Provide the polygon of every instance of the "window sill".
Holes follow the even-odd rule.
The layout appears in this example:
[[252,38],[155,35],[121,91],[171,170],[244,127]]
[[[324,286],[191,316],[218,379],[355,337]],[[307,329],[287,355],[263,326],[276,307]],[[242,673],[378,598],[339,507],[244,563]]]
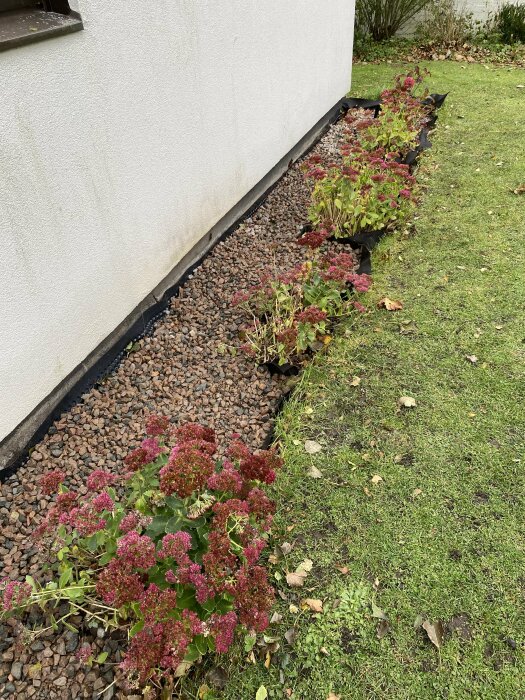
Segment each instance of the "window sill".
[[2,51],[49,38],[66,34],[81,30],[83,26],[81,18],[75,11],[67,15],[35,9],[23,9],[0,13],[0,51]]

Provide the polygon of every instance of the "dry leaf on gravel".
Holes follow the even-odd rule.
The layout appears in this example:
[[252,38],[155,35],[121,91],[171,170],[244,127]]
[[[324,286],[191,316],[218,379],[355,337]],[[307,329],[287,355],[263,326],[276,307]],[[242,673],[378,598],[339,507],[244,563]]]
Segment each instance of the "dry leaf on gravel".
[[310,454],[314,454],[318,453],[322,451],[322,447],[318,442],[311,440],[306,440],[304,444],[304,448],[307,453]]
[[323,613],[323,604],[322,600],[318,599],[307,598],[301,603],[308,608],[313,612],[318,613]]
[[428,619],[422,623],[422,627],[426,632],[429,639],[436,648],[440,649],[443,642],[444,630],[442,622],[439,619],[436,623],[431,623]]
[[313,478],[318,479],[322,478],[323,476],[322,472],[317,468],[315,466],[311,465],[307,471],[307,475]]
[[397,311],[403,309],[403,305],[402,301],[392,300],[387,297],[383,297],[377,304],[377,308],[383,308],[389,311]]
[[408,408],[416,406],[416,402],[414,398],[409,396],[403,396],[398,400],[398,404],[402,407]]

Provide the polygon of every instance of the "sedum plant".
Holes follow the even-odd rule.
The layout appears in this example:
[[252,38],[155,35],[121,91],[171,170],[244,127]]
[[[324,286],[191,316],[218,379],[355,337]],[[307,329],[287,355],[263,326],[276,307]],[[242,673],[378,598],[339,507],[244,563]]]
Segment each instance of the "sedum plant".
[[[1,583],[3,615],[21,614],[35,605],[47,612],[55,629],[60,622],[70,626],[69,618],[81,612],[86,623],[127,631],[129,643],[121,668],[137,688],[151,681],[157,684],[183,674],[207,654],[227,652],[238,629],[263,631],[269,623],[268,612],[275,596],[265,570],[259,560],[268,538],[274,507],[261,487],[272,482],[282,462],[272,450],[253,454],[236,435],[224,458],[216,458],[217,446],[213,430],[189,423],[172,432],[168,418],[152,415],[147,424],[147,439],[124,459],[124,472],[115,475],[97,468],[86,480],[87,496],[66,489],[64,474],[59,471],[50,472],[42,479],[45,493],[56,493],[55,502],[37,536],[46,537],[53,551],[53,579],[41,584],[29,577],[23,582],[5,580]],[[53,615],[61,602],[68,601],[70,610],[57,619]],[[81,654],[87,660],[91,652],[84,647]]]
[[[244,331],[242,349],[260,363],[268,363],[300,365],[309,354],[318,350],[331,341],[336,321],[357,309],[364,310],[363,306],[349,295],[349,286],[357,292],[365,292],[370,284],[369,276],[354,273],[356,262],[353,254],[343,253],[331,256],[314,254],[307,261],[288,272],[275,276],[266,276],[258,285],[234,295],[233,303],[242,306],[252,318],[252,322]],[[329,235],[328,230],[316,230],[303,235],[298,242],[312,250],[319,248]]]
[[393,156],[382,148],[370,151],[360,146],[347,146],[342,149],[343,154],[342,167],[334,167],[324,170],[316,167],[307,172],[307,177],[316,179],[309,211],[309,219],[314,226],[321,226],[330,231],[335,238],[344,238],[355,234],[383,229],[405,220],[412,211],[416,198],[415,179],[409,172],[409,166],[397,162]]
[[415,178],[409,173],[409,166],[401,162],[408,151],[416,147],[420,131],[428,122],[430,107],[413,94],[415,87],[423,81],[423,73],[418,69],[408,74],[397,76],[394,87],[381,93],[381,112],[375,119],[361,109],[350,110],[345,117],[347,126],[339,157],[325,166],[318,155],[306,161],[305,175],[314,182],[309,218],[313,225],[329,230],[336,239],[387,228],[403,221],[412,211],[417,195]]

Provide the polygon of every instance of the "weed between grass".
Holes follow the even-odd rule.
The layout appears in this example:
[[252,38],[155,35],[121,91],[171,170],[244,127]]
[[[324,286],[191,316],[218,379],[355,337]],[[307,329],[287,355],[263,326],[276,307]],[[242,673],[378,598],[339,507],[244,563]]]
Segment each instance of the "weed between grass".
[[[280,507],[276,522],[278,542],[292,542],[293,550],[272,568],[283,596],[276,610],[284,617],[267,632],[281,644],[267,669],[264,648],[257,664],[246,663],[243,650],[232,661],[223,698],[252,700],[262,684],[272,699],[325,700],[331,691],[345,700],[390,698],[523,699],[525,620],[523,609],[525,582],[524,530],[525,500],[524,458],[525,262],[524,258],[525,196],[511,193],[525,178],[523,163],[525,93],[517,84],[525,82],[517,73],[477,65],[433,64],[430,82],[434,91],[451,93],[441,112],[432,150],[425,157],[418,178],[429,186],[413,230],[386,238],[374,254],[374,285],[369,295],[370,313],[358,319],[306,372],[277,425],[286,464],[273,494]],[[375,97],[399,69],[395,65],[356,66],[352,94]],[[445,639],[438,651],[423,630],[414,628],[416,617],[445,623]],[[314,563],[302,589],[288,587],[284,576],[307,557]],[[374,307],[382,296],[403,301],[404,309],[394,313]],[[304,598],[322,599],[325,611],[315,614],[300,605]],[[304,451],[305,439],[318,441],[324,449],[313,456]],[[415,398],[417,407],[401,409],[397,401],[404,394]],[[388,625],[373,615],[372,602],[388,617]],[[295,641],[290,646],[283,635],[294,626]],[[321,479],[306,475],[312,464],[321,471]]]

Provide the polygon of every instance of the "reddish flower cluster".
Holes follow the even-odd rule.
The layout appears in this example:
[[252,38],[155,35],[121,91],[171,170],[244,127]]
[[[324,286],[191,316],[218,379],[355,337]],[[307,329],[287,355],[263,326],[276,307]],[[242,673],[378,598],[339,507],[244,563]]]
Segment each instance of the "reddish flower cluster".
[[102,492],[95,497],[92,501],[92,505],[94,509],[98,514],[104,511],[104,510],[109,511],[113,510],[114,506],[114,502],[113,501],[107,492]]
[[150,436],[156,437],[163,435],[167,432],[170,425],[170,421],[169,418],[164,416],[153,414],[148,419],[146,423],[146,433]]
[[266,570],[260,566],[254,566],[240,569],[236,576],[234,592],[235,602],[240,622],[248,628],[263,632],[269,624],[268,611],[274,603],[274,591],[269,583]]
[[304,323],[317,324],[327,319],[328,313],[319,309],[316,305],[311,305],[305,309],[301,312],[296,315],[297,321]]
[[43,493],[49,495],[56,493],[60,484],[65,480],[65,474],[60,470],[54,470],[43,475],[40,481],[40,485]]
[[282,465],[282,461],[278,456],[275,450],[270,450],[260,451],[256,454],[250,452],[246,445],[240,440],[235,440],[228,451],[228,455],[234,459],[238,460],[240,473],[245,479],[259,481],[270,485],[275,480],[276,472]]
[[154,566],[156,559],[155,544],[149,536],[145,535],[141,535],[132,529],[120,539],[117,544],[117,556],[122,562],[126,566],[130,569],[148,569]]
[[59,521],[61,524],[68,525],[79,533],[80,537],[89,536],[103,529],[106,525],[106,520],[100,517],[100,511],[91,503],[85,503],[80,507],[76,507],[67,513],[65,512],[60,515]]
[[27,601],[31,594],[32,590],[30,584],[23,582],[16,581],[8,579],[3,579],[0,583],[0,592],[2,596],[2,609],[5,611],[10,611],[22,606]]
[[210,619],[209,624],[210,630],[215,642],[216,651],[219,653],[226,653],[233,643],[235,630],[238,623],[238,619],[236,613],[232,611],[222,615],[214,614]]
[[175,493],[182,498],[188,497],[194,492],[201,491],[205,486],[209,477],[214,473],[215,464],[206,447],[212,444],[201,440],[192,440],[187,443],[179,443],[171,452],[168,462],[160,471],[160,490],[167,495]]
[[99,576],[97,583],[96,588],[98,594],[106,604],[119,608],[126,604],[139,600],[144,590],[144,586],[140,575],[132,571],[127,564],[118,558],[110,560],[108,565],[104,568]]
[[211,490],[235,494],[236,495],[241,492],[243,485],[243,481],[241,475],[231,462],[226,459],[223,463],[222,470],[219,472],[215,472],[209,477],[207,485]]
[[303,233],[301,237],[297,241],[298,244],[307,247],[311,249],[316,249],[322,246],[322,245],[331,235],[329,231],[324,228],[316,229]]
[[147,527],[153,518],[144,516],[136,511],[131,511],[125,515],[120,522],[119,526],[120,532],[126,533],[132,530],[135,530],[140,527]]
[[118,480],[117,476],[103,470],[97,469],[92,472],[88,477],[86,483],[87,488],[92,491],[100,491],[109,486],[113,484]]

